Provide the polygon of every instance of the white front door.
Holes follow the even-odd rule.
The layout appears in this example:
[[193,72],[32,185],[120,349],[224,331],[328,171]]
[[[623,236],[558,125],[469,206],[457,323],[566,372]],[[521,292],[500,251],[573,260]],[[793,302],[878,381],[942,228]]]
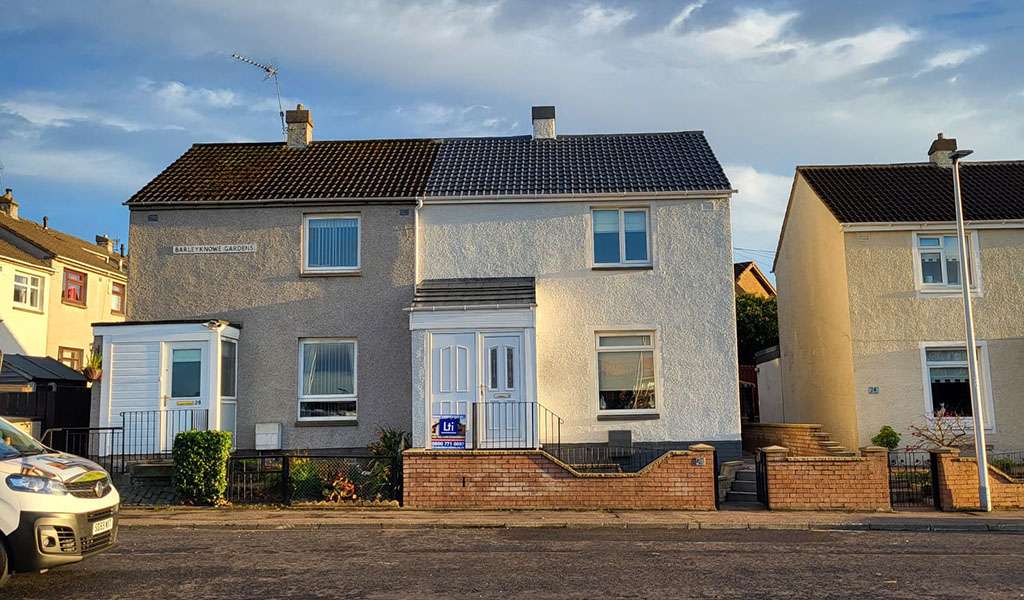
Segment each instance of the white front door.
[[456,448],[466,447],[466,442],[469,438],[469,410],[476,397],[477,370],[475,333],[437,333],[431,335],[430,413],[429,417],[428,448]]
[[525,402],[524,387],[524,373],[522,363],[522,336],[518,334],[485,334],[480,355],[482,376],[480,387],[482,406],[478,407],[478,425],[482,430],[477,434],[482,448],[523,448],[535,446],[534,440],[535,420],[531,405]]
[[177,433],[194,429],[206,429],[207,422],[196,409],[209,408],[208,390],[207,347],[206,343],[187,342],[168,343],[167,358],[166,385],[160,423],[164,451],[170,451]]

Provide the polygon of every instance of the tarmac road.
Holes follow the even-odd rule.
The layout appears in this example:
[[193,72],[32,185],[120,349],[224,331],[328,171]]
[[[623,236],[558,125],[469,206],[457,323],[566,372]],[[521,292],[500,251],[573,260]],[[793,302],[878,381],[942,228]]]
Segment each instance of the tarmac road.
[[46,573],[15,576],[0,598],[160,599],[349,598],[778,598],[1024,598],[1024,534],[926,532],[628,529],[361,529],[339,528],[257,530],[144,527],[121,529],[119,546],[81,563]]

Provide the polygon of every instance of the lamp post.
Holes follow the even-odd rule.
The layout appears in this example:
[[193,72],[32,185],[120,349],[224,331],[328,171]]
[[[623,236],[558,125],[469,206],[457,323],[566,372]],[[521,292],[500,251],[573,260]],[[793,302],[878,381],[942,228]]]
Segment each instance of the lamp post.
[[992,510],[988,484],[988,465],[981,397],[979,386],[980,379],[978,374],[977,355],[974,326],[970,273],[968,266],[968,250],[964,222],[959,169],[960,159],[972,154],[972,150],[955,150],[951,154],[954,196],[959,252],[960,279],[963,297],[969,379],[969,386],[974,424],[975,450],[978,469],[978,477],[980,509],[987,512]]

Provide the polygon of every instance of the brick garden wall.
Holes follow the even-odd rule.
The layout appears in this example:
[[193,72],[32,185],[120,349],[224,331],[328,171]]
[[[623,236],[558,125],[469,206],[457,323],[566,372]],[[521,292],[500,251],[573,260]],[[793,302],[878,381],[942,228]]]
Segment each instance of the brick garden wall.
[[763,423],[744,423],[742,427],[742,441],[744,452],[755,453],[757,449],[770,446],[777,446],[787,448],[792,456],[824,456],[829,455],[828,450],[820,444],[821,440],[811,434],[821,433],[822,426],[817,424]]
[[774,510],[833,510],[856,511],[891,511],[887,452],[884,448],[869,447],[862,449],[860,457],[834,456],[790,456],[787,448],[777,447],[765,448],[769,501],[769,509]]
[[[939,493],[942,510],[977,510],[980,504],[978,485],[978,466],[975,458],[960,458],[958,449],[943,449],[932,454],[932,458],[938,462],[939,478]],[[989,466],[989,493],[993,509],[1024,509],[1024,481],[1015,479],[996,468]]]
[[417,449],[405,451],[404,460],[404,506],[416,509],[487,509],[510,508],[541,509],[667,509],[714,510],[714,448],[700,443],[685,451],[668,452],[637,473],[612,474],[602,473],[579,473],[539,450],[507,451],[436,451]]

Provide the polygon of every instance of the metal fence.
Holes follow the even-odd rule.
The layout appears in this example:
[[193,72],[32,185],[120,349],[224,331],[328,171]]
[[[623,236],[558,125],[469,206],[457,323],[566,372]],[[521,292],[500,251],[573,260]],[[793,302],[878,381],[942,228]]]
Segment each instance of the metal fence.
[[123,473],[126,469],[123,447],[124,440],[122,427],[68,427],[66,428],[54,428],[46,430],[41,437],[41,444],[58,451],[65,452],[87,458],[98,464],[110,473]]
[[1011,452],[989,453],[988,458],[989,465],[999,469],[1008,475],[1016,479],[1024,479],[1024,451],[1015,451]]
[[756,497],[758,502],[764,504],[765,508],[770,510],[770,506],[768,488],[767,466],[766,455],[763,449],[758,449],[755,455],[755,461]]
[[400,500],[401,490],[389,482],[384,467],[396,468],[379,459],[348,455],[299,455],[275,454],[256,456],[231,456],[228,465],[228,500],[235,503],[278,504],[291,504],[297,502],[346,502],[392,500]]
[[500,401],[473,402],[472,410],[473,449],[534,449],[543,447],[547,450],[560,448],[560,437],[563,420],[557,415],[538,403],[534,402]]
[[635,446],[629,447],[621,447],[605,445],[585,445],[575,446],[564,445],[557,447],[544,447],[547,452],[562,462],[571,466],[579,472],[600,473],[636,473],[670,450],[662,448],[648,448]]
[[930,453],[926,451],[890,451],[888,455],[890,496],[893,509],[938,509],[940,503],[937,498],[938,492],[938,471]]
[[136,462],[165,457],[171,453],[176,435],[181,432],[195,430],[204,430],[208,428],[208,409],[169,409],[164,410],[130,411],[121,412],[123,435],[123,452],[126,462]]

